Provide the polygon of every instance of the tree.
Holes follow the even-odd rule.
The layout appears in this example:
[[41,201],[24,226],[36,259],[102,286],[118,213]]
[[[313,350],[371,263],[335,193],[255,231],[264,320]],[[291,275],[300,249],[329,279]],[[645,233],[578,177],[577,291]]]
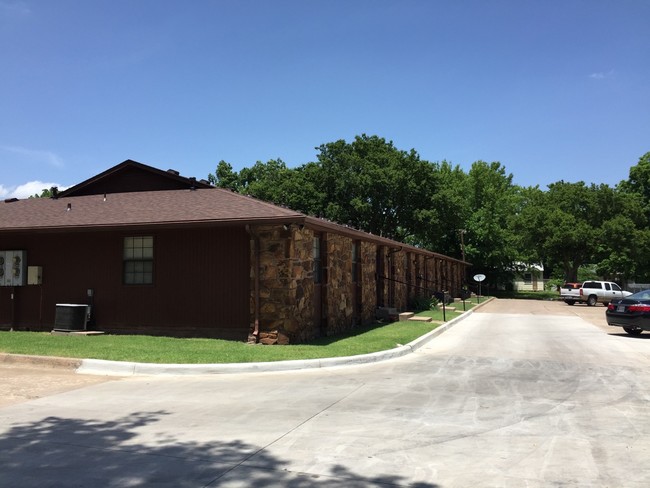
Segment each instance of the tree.
[[408,152],[396,149],[392,142],[376,136],[364,135],[356,137],[351,143],[341,140],[319,146],[318,162],[312,168],[311,177],[317,179],[312,182],[321,189],[322,199],[315,213],[331,220],[375,234],[398,240],[418,240],[417,228],[419,212],[428,209],[432,194],[435,190],[435,178],[432,165],[422,160],[414,149]]
[[52,187],[49,189],[43,189],[40,195],[39,194],[35,194],[29,197],[30,198],[50,198],[58,193],[58,188],[56,187]]
[[629,193],[635,193],[641,196],[646,215],[650,217],[650,152],[648,152],[639,158],[638,163],[630,168],[628,180],[621,181],[618,187],[622,192]]
[[471,212],[469,198],[468,176],[458,165],[454,166],[445,160],[439,163],[433,163],[432,167],[434,180],[427,208],[420,209],[416,215],[416,231],[422,247],[457,258],[462,258],[464,253],[462,242],[467,231],[468,222]]
[[579,267],[592,261],[597,246],[598,230],[600,224],[594,199],[595,188],[586,186],[584,182],[570,183],[560,181],[550,185],[541,208],[530,210],[538,212],[536,221],[538,229],[528,229],[532,238],[536,241],[539,253],[544,259],[560,266],[564,273],[564,279],[568,281],[576,281]]
[[613,279],[650,276],[650,151],[640,158],[638,164],[630,169],[630,177],[616,187],[559,181],[548,186],[547,192],[535,187],[523,188],[513,184],[513,177],[500,162],[475,161],[468,173],[445,161],[433,163],[422,160],[416,150],[402,151],[391,142],[379,137],[362,134],[350,142],[339,140],[318,146],[317,160],[289,169],[281,159],[259,162],[236,173],[228,162],[222,161],[208,178],[215,185],[288,207],[294,210],[420,247],[472,262],[476,272],[484,273],[493,284],[508,281],[521,264],[542,263],[546,269],[560,269],[565,280],[577,281],[578,270],[587,265],[602,275]]
[[600,228],[598,244],[594,261],[599,275],[613,280],[624,281],[633,278],[640,278],[648,274],[650,267],[650,253],[648,253],[648,222],[643,209],[642,195],[635,193],[627,193],[610,189],[600,195],[606,198],[602,201],[604,218]]
[[583,182],[571,183],[560,181],[549,185],[548,191],[528,190],[529,199],[517,218],[516,228],[521,238],[521,246],[528,248],[529,255],[539,258],[545,265],[562,268],[564,280],[577,282],[580,266],[593,263],[601,274],[608,277],[625,276],[637,271],[631,264],[634,253],[626,239],[635,239],[636,230],[644,219],[638,196],[626,195],[606,185],[587,185]]
[[208,176],[208,181],[218,187],[230,189],[239,193],[248,195],[280,205],[289,206],[297,210],[299,210],[293,206],[302,201],[300,197],[304,190],[295,181],[302,180],[301,176],[294,170],[289,169],[281,159],[264,162],[258,161],[249,168],[244,168],[238,173],[234,171],[231,165],[223,160],[219,162],[215,173]]
[[220,188],[226,188],[238,192],[240,188],[239,175],[233,171],[232,165],[223,160],[221,160],[218,164],[215,174],[210,173],[208,176],[208,181],[212,184]]
[[475,270],[486,275],[493,284],[509,281],[521,257],[517,247],[513,231],[513,216],[516,210],[517,198],[517,188],[512,184],[513,175],[506,173],[506,168],[498,162],[489,163],[477,160],[472,166],[468,174],[468,213],[465,238],[467,260],[473,263]]

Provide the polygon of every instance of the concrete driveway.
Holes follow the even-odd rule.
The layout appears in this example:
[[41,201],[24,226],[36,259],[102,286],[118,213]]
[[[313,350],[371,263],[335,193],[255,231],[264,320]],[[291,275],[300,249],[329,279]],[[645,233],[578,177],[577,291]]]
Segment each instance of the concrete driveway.
[[[545,487],[550,486],[649,487],[650,469],[645,466],[650,452],[650,415],[649,340],[619,334],[580,316],[583,311],[560,302],[494,301],[408,357],[370,365],[297,372],[191,377],[138,377],[105,382],[0,408],[0,486],[157,487],[340,487],[401,486],[428,487]],[[583,308],[598,322],[596,309]]]

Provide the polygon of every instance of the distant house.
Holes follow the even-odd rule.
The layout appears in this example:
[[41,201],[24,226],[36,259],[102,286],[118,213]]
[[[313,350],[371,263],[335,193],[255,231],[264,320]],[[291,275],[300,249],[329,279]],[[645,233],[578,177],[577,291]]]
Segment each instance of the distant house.
[[517,272],[513,281],[513,287],[514,291],[544,291],[545,287],[544,268],[542,265],[532,264],[528,264],[524,269]]
[[[272,343],[298,343],[373,322],[378,306],[406,310],[411,299],[442,290],[459,295],[468,263],[296,212],[179,175],[128,160],[53,197],[0,201],[0,273],[0,327],[22,330],[51,330],[56,322],[57,304],[91,304],[90,328],[115,333],[139,333],[157,335],[211,337]],[[17,255],[22,267],[13,268]]]

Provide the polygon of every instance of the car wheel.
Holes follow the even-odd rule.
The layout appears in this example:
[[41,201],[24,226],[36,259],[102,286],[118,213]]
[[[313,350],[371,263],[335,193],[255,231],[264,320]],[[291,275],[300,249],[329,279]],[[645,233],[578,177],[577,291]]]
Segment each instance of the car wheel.
[[597,298],[595,295],[591,295],[588,297],[587,304],[589,306],[595,306],[597,303]]
[[644,330],[639,328],[633,327],[623,327],[624,331],[628,334],[634,336],[640,336],[643,331]]
[[572,306],[573,305],[575,304],[575,301],[571,300],[565,300],[565,303]]

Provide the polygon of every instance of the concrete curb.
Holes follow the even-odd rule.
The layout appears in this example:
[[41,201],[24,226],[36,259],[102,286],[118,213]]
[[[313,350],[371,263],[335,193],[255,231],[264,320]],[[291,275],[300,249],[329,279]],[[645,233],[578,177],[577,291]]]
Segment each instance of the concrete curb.
[[407,344],[389,350],[355,356],[301,360],[247,363],[183,364],[162,364],[115,361],[92,359],[75,359],[56,357],[36,356],[0,353],[0,363],[19,364],[41,367],[61,368],[75,371],[80,374],[112,376],[140,376],[163,375],[173,376],[192,375],[250,373],[291,371],[368,364],[398,358],[414,352],[428,343],[436,337],[471,315],[475,310],[492,301],[493,297],[487,299],[461,315],[441,325],[432,331]]
[[54,369],[60,369],[77,370],[81,365],[83,360],[60,357],[44,356],[22,355],[4,353],[0,353],[0,364],[6,364],[31,366],[40,367],[48,367]]
[[116,376],[134,376],[167,375],[171,376],[221,374],[275,372],[314,369],[357,365],[373,363],[398,358],[414,352],[425,345],[436,337],[471,315],[474,311],[495,298],[489,298],[484,302],[475,306],[470,310],[438,327],[430,332],[405,345],[389,350],[355,356],[302,360],[295,360],[271,362],[217,364],[164,364],[125,362],[90,359],[83,359],[76,373],[85,374]]

